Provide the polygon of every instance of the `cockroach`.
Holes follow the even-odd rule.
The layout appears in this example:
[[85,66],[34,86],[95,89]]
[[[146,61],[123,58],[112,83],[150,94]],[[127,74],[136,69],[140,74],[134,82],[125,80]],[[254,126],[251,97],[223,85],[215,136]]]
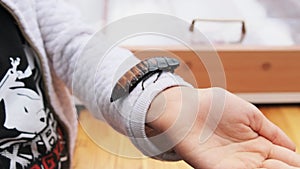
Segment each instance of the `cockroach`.
[[133,67],[128,71],[120,78],[115,86],[114,86],[110,100],[112,102],[116,101],[116,100],[129,94],[138,84],[138,83],[142,81],[142,88],[144,91],[144,82],[153,75],[157,73],[157,77],[154,82],[155,83],[163,72],[169,72],[173,73],[174,71],[179,65],[180,64],[178,60],[174,58],[164,57],[153,57],[155,58],[150,58],[140,62]]

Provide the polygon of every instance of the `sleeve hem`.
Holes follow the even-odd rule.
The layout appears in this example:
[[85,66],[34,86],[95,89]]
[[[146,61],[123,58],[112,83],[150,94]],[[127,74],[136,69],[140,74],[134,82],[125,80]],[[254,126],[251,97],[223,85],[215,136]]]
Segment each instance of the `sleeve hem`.
[[186,82],[178,76],[174,75],[170,73],[163,73],[159,80],[155,83],[152,82],[157,78],[153,76],[146,81],[144,85],[146,90],[141,90],[141,86],[134,90],[132,96],[128,97],[135,97],[135,101],[134,101],[132,110],[129,115],[129,118],[127,126],[127,133],[129,137],[132,142],[142,153],[146,155],[158,159],[171,161],[180,160],[182,159],[173,151],[168,151],[171,149],[165,149],[157,147],[146,135],[145,131],[146,115],[149,107],[153,99],[162,91],[167,88],[174,86],[184,86],[193,87],[188,83]]

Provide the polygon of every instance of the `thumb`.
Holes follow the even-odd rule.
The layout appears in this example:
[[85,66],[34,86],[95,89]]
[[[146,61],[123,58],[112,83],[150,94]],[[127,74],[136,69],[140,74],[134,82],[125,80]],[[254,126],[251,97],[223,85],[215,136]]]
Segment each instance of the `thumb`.
[[289,137],[277,126],[267,119],[259,109],[255,107],[253,113],[249,118],[250,118],[250,127],[256,132],[260,135],[264,137],[270,141],[274,144],[285,147],[293,151],[295,151],[296,147],[295,145]]

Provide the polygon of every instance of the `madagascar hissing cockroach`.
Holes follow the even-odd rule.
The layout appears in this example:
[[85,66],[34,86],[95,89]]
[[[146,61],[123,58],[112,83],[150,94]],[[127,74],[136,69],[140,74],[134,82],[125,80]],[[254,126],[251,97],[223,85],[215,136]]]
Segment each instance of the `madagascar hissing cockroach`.
[[164,57],[153,57],[155,58],[150,58],[143,61],[142,61],[133,67],[128,71],[120,78],[115,86],[114,86],[110,100],[112,102],[120,98],[129,94],[138,84],[138,83],[142,81],[142,88],[144,91],[144,88],[143,83],[150,77],[155,74],[157,74],[157,78],[154,82],[159,78],[162,72],[171,72],[173,73],[175,69],[179,66],[179,62],[178,60],[174,58]]

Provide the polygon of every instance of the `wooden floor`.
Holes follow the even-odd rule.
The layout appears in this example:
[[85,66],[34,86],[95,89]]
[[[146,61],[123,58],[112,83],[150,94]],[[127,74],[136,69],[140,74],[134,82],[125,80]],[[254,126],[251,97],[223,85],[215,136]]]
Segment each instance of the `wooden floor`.
[[[81,111],[80,118],[81,126],[79,126],[79,130],[73,163],[73,169],[154,169],[187,169],[192,168],[183,162],[164,162],[151,159],[145,157],[141,157],[141,155],[124,136],[122,136],[111,129],[105,124],[94,119],[90,115],[87,111]],[[290,138],[296,143],[298,149],[300,149],[300,105],[282,105],[280,106],[260,106],[261,111],[272,121],[285,131]],[[92,138],[88,137],[85,131],[87,131]],[[122,154],[120,155],[115,154]]]

